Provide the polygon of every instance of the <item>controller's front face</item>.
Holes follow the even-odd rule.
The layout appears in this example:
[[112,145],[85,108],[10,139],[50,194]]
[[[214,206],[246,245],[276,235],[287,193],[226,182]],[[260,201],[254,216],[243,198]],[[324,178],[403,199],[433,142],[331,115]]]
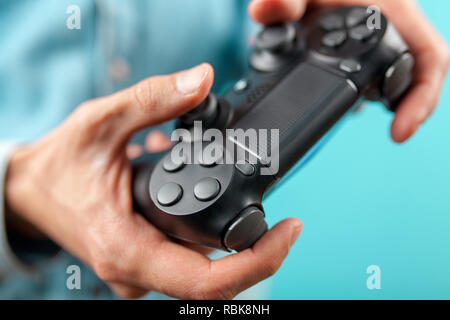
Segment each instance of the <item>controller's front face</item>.
[[136,162],[133,189],[136,208],[153,224],[171,236],[210,247],[240,251],[250,247],[263,235],[267,228],[261,203],[265,191],[288,172],[357,101],[364,98],[381,101],[393,110],[410,85],[414,61],[407,47],[394,28],[382,15],[362,7],[341,7],[308,13],[299,23],[278,25],[265,28],[258,36],[250,59],[251,71],[221,98],[212,95],[200,106],[182,117],[177,126],[192,133],[199,128],[193,125],[200,120],[203,129],[217,129],[213,133],[222,133],[221,140],[215,135],[185,138],[154,166],[142,160]]

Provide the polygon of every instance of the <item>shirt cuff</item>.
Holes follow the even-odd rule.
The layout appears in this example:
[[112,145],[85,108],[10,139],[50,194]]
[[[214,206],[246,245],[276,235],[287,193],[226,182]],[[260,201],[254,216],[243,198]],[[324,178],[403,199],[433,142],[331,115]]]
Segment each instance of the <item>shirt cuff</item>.
[[4,192],[5,182],[8,165],[12,153],[18,146],[18,144],[14,142],[0,142],[0,274],[7,274],[13,272],[17,272],[32,273],[33,269],[32,267],[22,262],[14,253],[10,245],[6,228],[5,213],[5,205]]

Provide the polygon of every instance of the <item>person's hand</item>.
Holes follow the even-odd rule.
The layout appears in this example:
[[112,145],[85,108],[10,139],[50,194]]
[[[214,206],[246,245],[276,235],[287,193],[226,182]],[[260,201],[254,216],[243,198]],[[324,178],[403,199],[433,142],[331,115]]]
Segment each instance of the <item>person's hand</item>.
[[91,267],[101,279],[108,283],[115,292],[126,298],[139,297],[151,289],[176,298],[201,299],[228,299],[273,274],[280,266],[301,230],[302,224],[297,218],[284,220],[270,230],[250,249],[213,261],[198,251],[172,241],[133,210],[131,191],[131,169],[127,153],[127,144],[133,133],[145,127],[159,124],[183,114],[201,103],[208,94],[213,82],[213,70],[209,65],[204,64],[190,70],[167,76],[153,77],[117,94],[84,103],[60,126],[40,141],[17,150],[12,156],[7,174],[5,195],[10,214],[30,224]]
[[303,14],[307,5],[359,5],[366,6],[375,5],[379,6],[387,17],[397,28],[409,46],[416,60],[415,79],[412,89],[399,106],[391,127],[391,135],[394,141],[401,143],[409,139],[433,112],[438,103],[442,86],[450,64],[450,56],[447,44],[430,23],[424,16],[415,1],[411,0],[253,0],[249,6],[249,13],[256,21],[265,24],[299,19]]

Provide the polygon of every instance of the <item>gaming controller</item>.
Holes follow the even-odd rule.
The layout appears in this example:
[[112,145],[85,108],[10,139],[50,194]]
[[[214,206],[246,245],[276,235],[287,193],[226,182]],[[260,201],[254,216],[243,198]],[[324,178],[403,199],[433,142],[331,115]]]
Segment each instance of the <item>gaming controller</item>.
[[[209,157],[195,151],[189,161],[183,156],[175,161],[172,153],[177,146],[192,147],[195,141],[187,139],[180,142],[156,164],[152,164],[145,157],[134,162],[133,192],[135,208],[154,225],[170,236],[213,248],[241,251],[250,247],[268,230],[261,202],[265,193],[293,168],[308,152],[358,101],[365,99],[381,101],[393,111],[411,85],[414,60],[407,47],[391,23],[381,14],[378,28],[369,27],[370,10],[360,7],[337,7],[308,12],[300,22],[274,25],[265,28],[258,34],[250,60],[251,71],[220,98],[212,94],[199,106],[179,119],[177,127],[192,130],[196,121],[201,121],[203,128],[213,128],[223,132],[228,143],[208,141],[202,137],[201,146],[223,143],[223,150]],[[261,174],[264,169],[269,170],[271,159],[261,154],[248,139],[241,143],[229,138],[228,129],[278,130],[277,139],[267,139],[271,150],[278,150],[277,168],[268,174]],[[232,150],[244,149],[244,156],[233,156],[233,162],[224,161]]]

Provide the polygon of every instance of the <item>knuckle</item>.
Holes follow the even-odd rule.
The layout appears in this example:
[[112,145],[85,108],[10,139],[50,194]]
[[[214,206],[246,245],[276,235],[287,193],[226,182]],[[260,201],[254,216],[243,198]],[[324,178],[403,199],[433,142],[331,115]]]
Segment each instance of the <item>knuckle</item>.
[[90,108],[92,104],[92,101],[90,100],[86,101],[85,101],[80,104],[77,109],[78,110],[82,110]]
[[276,261],[269,261],[262,269],[262,274],[264,278],[267,278],[273,276],[278,270],[280,266],[280,264]]
[[136,299],[140,297],[134,297],[133,294],[127,291],[125,292],[116,292],[116,294],[120,299],[129,300]]
[[70,119],[71,119],[75,126],[83,128],[89,128],[89,125],[88,125],[91,121],[92,116],[90,116],[93,105],[93,102],[89,100],[82,103],[76,108]]
[[115,246],[110,240],[106,239],[97,239],[95,249],[91,249],[91,255],[93,263],[93,269],[94,271],[100,279],[106,282],[114,282],[119,280],[119,276],[121,273],[116,263],[117,259],[116,260]]
[[101,280],[105,282],[114,282],[118,280],[118,274],[117,270],[115,266],[111,261],[104,259],[99,259],[94,263],[93,267],[94,271]]
[[192,299],[197,300],[229,300],[233,298],[233,295],[230,290],[225,290],[216,286],[211,284],[211,282],[204,282],[198,284],[190,294]]
[[156,103],[156,98],[155,81],[158,81],[154,78],[144,80],[140,82],[135,86],[133,88],[132,92],[133,98],[139,108],[146,112],[152,109],[152,108]]
[[94,136],[98,136],[99,138],[106,137],[111,137],[112,129],[107,123],[114,115],[111,111],[104,107],[104,106],[109,104],[105,102],[105,98],[99,98],[87,101],[82,103],[75,111],[71,118],[72,124],[76,129],[78,131],[82,133],[79,137],[85,145],[92,142]]
[[131,300],[138,299],[144,296],[145,296],[146,292],[136,290],[128,289],[126,290],[116,291],[117,296],[118,296],[122,299]]
[[447,70],[450,66],[450,49],[447,45],[445,48],[445,54],[444,52],[445,57],[444,60],[445,58],[445,63]]
[[435,58],[436,60],[439,64],[448,68],[450,64],[450,53],[449,48],[445,42],[444,41],[435,47]]
[[209,272],[206,271],[199,273],[199,275],[192,279],[190,287],[190,289],[187,294],[187,299],[202,300],[228,300],[234,297],[233,291],[228,288],[229,286],[224,284],[220,284],[214,276]]

